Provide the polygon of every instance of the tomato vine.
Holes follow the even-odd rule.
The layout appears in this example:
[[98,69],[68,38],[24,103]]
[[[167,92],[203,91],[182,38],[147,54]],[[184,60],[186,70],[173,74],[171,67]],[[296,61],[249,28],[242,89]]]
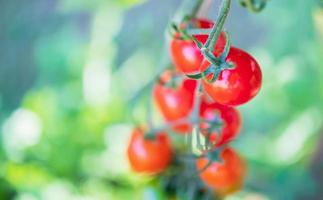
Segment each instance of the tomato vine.
[[[166,123],[158,127],[154,125],[151,114],[152,110],[149,103],[147,125],[135,128],[128,149],[128,157],[133,170],[137,172],[156,176],[165,190],[181,199],[209,199],[215,197],[219,198],[239,190],[242,186],[246,171],[243,159],[228,144],[238,136],[241,125],[241,120],[239,112],[234,106],[245,104],[256,96],[261,87],[262,76],[260,67],[255,59],[248,53],[231,45],[229,34],[222,30],[230,10],[231,0],[223,0],[220,9],[219,14],[215,22],[195,16],[205,1],[199,0],[195,1],[185,1],[169,27],[170,39],[170,50],[172,65],[162,72],[144,88],[152,92],[153,102]],[[241,5],[254,12],[260,12],[266,5],[267,0],[240,0]],[[170,143],[173,133],[179,133],[187,144],[177,147]]]

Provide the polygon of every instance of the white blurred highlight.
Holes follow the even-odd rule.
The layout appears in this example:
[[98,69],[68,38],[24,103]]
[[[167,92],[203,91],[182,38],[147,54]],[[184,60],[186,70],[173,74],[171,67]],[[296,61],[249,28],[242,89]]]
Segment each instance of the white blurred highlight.
[[274,152],[273,156],[277,162],[292,162],[296,159],[298,155],[300,155],[305,143],[308,139],[311,136],[318,130],[322,120],[319,112],[315,109],[309,109],[297,117],[285,130],[277,140],[273,148]]
[[105,66],[104,61],[96,60],[94,60],[88,64],[85,68],[83,72],[83,94],[86,102],[91,105],[102,105],[106,103],[107,103],[109,97],[110,79],[110,75],[108,70]]
[[40,138],[42,129],[42,124],[40,119],[37,114],[29,110],[21,108],[12,113],[12,114],[4,123],[3,127],[3,131],[4,147],[10,157],[10,155],[14,156],[22,150],[27,147],[37,144]]
[[117,125],[110,126],[105,129],[105,143],[107,147],[106,151],[102,154],[101,160],[102,164],[111,172],[115,173],[116,174],[121,174],[129,171],[129,167],[126,155],[127,145],[128,147],[128,141],[132,132],[132,127],[126,124],[115,124]]
[[127,159],[126,155],[127,143],[129,139],[130,135],[132,131],[132,127],[127,124],[118,124],[112,125],[107,127],[104,131],[104,140],[106,148],[103,152],[97,153],[89,153],[83,157],[82,162],[82,168],[88,173],[92,175],[99,176],[106,176],[107,174],[111,174],[116,175],[128,173],[130,170]]
[[89,196],[85,196],[78,194],[76,189],[68,182],[62,181],[56,181],[46,186],[42,192],[41,196],[43,197],[40,199],[53,200],[98,200],[100,199],[95,197]]

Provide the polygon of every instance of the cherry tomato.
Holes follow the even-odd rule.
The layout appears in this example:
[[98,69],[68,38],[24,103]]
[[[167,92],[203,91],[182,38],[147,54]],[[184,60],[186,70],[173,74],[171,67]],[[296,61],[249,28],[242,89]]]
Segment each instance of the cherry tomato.
[[166,133],[158,133],[155,138],[151,139],[145,139],[142,128],[137,128],[133,130],[133,131],[127,151],[128,159],[131,166],[134,171],[140,173],[155,174],[161,172],[166,169],[171,161],[172,157],[172,150],[170,140]]
[[[178,36],[180,34],[175,34],[170,43],[170,54],[173,62],[177,70],[186,74],[193,74],[199,72],[199,69],[204,57],[203,56],[200,50],[192,40],[184,40]],[[191,25],[196,28],[206,28],[204,29],[212,28],[214,23],[206,19],[192,19],[190,22]],[[219,56],[222,52],[225,46],[226,42],[226,38],[224,33],[221,33],[217,43],[214,50],[214,55]],[[204,44],[209,36],[207,35],[193,35],[197,40]],[[186,24],[182,24],[181,28],[187,26]]]
[[[236,138],[239,133],[241,126],[241,120],[240,115],[238,110],[232,107],[227,106],[216,103],[210,103],[204,98],[202,101],[200,109],[201,120],[206,120],[209,122],[202,122],[201,127],[202,133],[206,135],[208,134],[211,141],[217,145],[215,146],[220,146],[227,143]],[[222,124],[219,133],[215,129],[211,133],[203,130],[208,130],[212,126],[212,122],[210,122],[215,120],[219,120]]]
[[[203,82],[203,86],[207,94],[215,101],[221,104],[235,106],[243,104],[249,101],[258,94],[260,90],[262,82],[262,75],[261,70],[256,60],[250,55],[246,52],[235,47],[231,47],[230,51],[226,59],[226,61],[235,65],[235,67],[231,69],[226,69],[222,71],[219,75],[218,79],[214,83],[209,83],[204,80]],[[208,61],[204,60],[201,66],[201,71],[203,71],[210,65]]]
[[[179,74],[173,73],[175,72],[166,71],[161,77],[160,81],[154,86],[153,91],[153,97],[156,105],[167,122],[172,123],[181,120],[185,120],[191,112],[193,107],[195,90],[197,86],[197,82],[194,80],[186,78]],[[178,123],[173,126],[174,131],[180,133],[188,133],[191,129],[191,125],[188,123],[182,122],[184,123]]]
[[221,162],[216,161],[209,166],[205,169],[204,168],[210,161],[205,157],[197,159],[196,164],[197,169],[203,171],[199,174],[201,179],[206,185],[215,190],[218,195],[223,196],[234,192],[238,190],[242,187],[246,171],[246,167],[244,162],[240,156],[231,148],[224,149],[220,155],[222,160]]

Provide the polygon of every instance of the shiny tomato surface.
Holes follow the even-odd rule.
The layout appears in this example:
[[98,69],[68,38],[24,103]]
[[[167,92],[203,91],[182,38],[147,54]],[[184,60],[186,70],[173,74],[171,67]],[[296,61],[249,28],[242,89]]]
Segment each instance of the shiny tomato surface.
[[127,153],[128,159],[131,166],[134,171],[140,173],[155,174],[161,172],[166,169],[171,161],[172,157],[172,151],[170,139],[166,133],[157,133],[155,138],[151,139],[146,139],[144,136],[144,131],[140,128],[134,129],[128,146]]
[[[260,67],[255,59],[250,55],[246,52],[232,46],[226,59],[227,62],[234,64],[234,68],[230,69],[226,69],[222,71],[219,75],[218,79],[212,83],[208,83],[205,79],[203,82],[203,86],[207,94],[212,97],[215,102],[225,105],[236,106],[241,105],[249,101],[258,94],[260,90],[262,82],[262,73]],[[209,62],[205,60],[202,64],[201,71],[203,71],[209,67]]]
[[[161,77],[160,81],[156,83],[153,89],[153,98],[156,105],[159,110],[167,122],[172,123],[180,121],[184,121],[190,114],[192,110],[194,102],[194,97],[197,84],[195,80],[188,79],[185,77],[169,71],[166,71]],[[182,122],[184,123],[177,123],[173,127],[174,131],[180,133],[188,133],[191,129],[191,125],[188,123]]]

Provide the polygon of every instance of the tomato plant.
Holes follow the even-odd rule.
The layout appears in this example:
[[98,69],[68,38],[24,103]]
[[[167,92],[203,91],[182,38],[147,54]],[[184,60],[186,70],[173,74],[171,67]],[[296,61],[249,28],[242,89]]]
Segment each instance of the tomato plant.
[[133,130],[133,131],[127,151],[128,159],[131,166],[134,171],[141,173],[155,174],[161,172],[166,169],[171,161],[172,157],[172,152],[171,143],[166,133],[161,132],[154,135],[150,138],[145,138],[144,132],[142,128],[137,128]]
[[[167,122],[171,122],[170,123],[185,119],[189,115],[192,110],[193,105],[194,101],[194,95],[196,87],[196,81],[188,79],[179,74],[166,70],[155,85],[153,89],[153,97],[156,105]],[[178,123],[172,127],[177,132],[182,133],[186,133],[191,130],[191,126],[188,122]]]
[[[232,46],[226,59],[227,62],[231,63],[235,66],[229,69],[225,69],[221,71],[216,81],[210,83],[203,79],[203,87],[208,95],[213,98],[213,100],[221,104],[235,106],[243,104],[249,101],[258,94],[260,90],[262,82],[262,75],[260,67],[255,59],[250,55],[246,52],[240,49],[233,47]],[[201,71],[203,71],[209,67],[210,63],[205,60],[201,67]]]
[[[144,172],[152,174],[162,172],[158,179],[164,190],[177,198],[186,199],[213,199],[215,191],[215,197],[222,196],[233,193],[242,187],[246,171],[245,163],[235,151],[228,146],[232,140],[237,137],[241,128],[241,118],[239,112],[234,106],[241,105],[249,101],[257,95],[261,87],[262,81],[262,75],[260,67],[255,59],[246,52],[231,45],[228,33],[221,31],[228,13],[231,2],[230,0],[223,0],[218,19],[214,22],[197,17],[193,14],[183,17],[181,21],[171,26],[175,32],[172,36],[169,48],[172,64],[175,69],[165,71],[154,84],[152,88],[152,97],[155,104],[166,123],[157,127],[151,118],[147,119],[149,135],[156,135],[152,140],[146,140],[141,128],[134,131],[128,150],[128,157],[133,169],[138,172]],[[168,136],[164,132],[171,134],[175,132],[185,134],[184,140],[189,147],[184,144],[174,146],[174,158],[171,163],[172,153]],[[202,156],[196,154],[203,151]],[[148,112],[147,117],[153,116]],[[250,4],[246,5],[251,10]],[[167,168],[172,170],[163,171]]]
[[[233,107],[223,105],[216,103],[212,103],[208,102],[206,98],[204,98],[201,104],[200,111],[202,120],[205,120],[201,124],[201,130],[204,135],[208,135],[211,142],[216,144],[216,146],[220,146],[227,143],[236,138],[240,130],[241,126],[241,120],[240,115],[238,110]],[[219,130],[216,127],[212,128],[212,125],[220,119],[221,126]]]
[[[190,74],[198,72],[198,71],[203,60],[203,56],[200,49],[196,45],[193,40],[187,39],[182,38],[179,33],[175,33],[173,37],[170,42],[170,54],[173,62],[177,70],[186,74]],[[195,18],[183,24],[181,24],[180,28],[184,28],[190,26],[196,28],[201,28],[205,29],[212,28],[214,23],[206,19],[199,19]],[[220,55],[224,48],[226,41],[225,35],[222,33],[219,38],[217,44],[212,52],[216,55]],[[208,38],[208,34],[196,34],[198,35],[193,35],[197,40],[204,44]]]
[[226,148],[221,152],[220,156],[222,161],[212,161],[206,157],[201,158],[196,161],[196,166],[198,170],[201,170],[200,175],[201,180],[209,187],[215,190],[216,193],[222,196],[232,193],[238,190],[242,187],[246,171],[246,167],[244,162],[236,152],[231,148]]

